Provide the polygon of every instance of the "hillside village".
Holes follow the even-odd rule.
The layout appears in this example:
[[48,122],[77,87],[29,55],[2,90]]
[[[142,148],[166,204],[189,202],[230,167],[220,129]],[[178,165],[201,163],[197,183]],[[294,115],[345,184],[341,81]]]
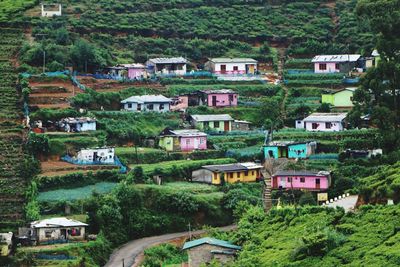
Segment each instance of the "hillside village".
[[400,2],[360,0],[314,1],[122,1],[64,0],[60,2],[28,0],[0,1],[0,96],[0,214],[0,266],[169,266],[384,266],[400,266],[399,242],[400,156],[399,56]]

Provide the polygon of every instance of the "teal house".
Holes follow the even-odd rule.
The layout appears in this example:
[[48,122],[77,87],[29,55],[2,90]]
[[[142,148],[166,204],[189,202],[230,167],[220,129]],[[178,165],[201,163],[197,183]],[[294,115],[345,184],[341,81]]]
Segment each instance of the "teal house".
[[315,154],[315,152],[317,145],[316,141],[306,142],[284,141],[273,141],[264,146],[263,150],[265,159],[269,159],[272,158],[276,159],[280,158],[299,159],[304,159],[309,157],[310,155]]

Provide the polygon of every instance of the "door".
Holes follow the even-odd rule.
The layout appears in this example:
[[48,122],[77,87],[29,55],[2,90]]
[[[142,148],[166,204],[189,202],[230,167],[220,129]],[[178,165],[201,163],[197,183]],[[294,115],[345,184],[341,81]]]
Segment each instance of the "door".
[[286,177],[281,177],[280,180],[280,187],[285,188],[286,188]]
[[229,121],[225,121],[224,124],[224,131],[227,131],[225,132],[229,131]]
[[97,161],[98,154],[96,153],[98,152],[94,152],[93,155],[93,161]]
[[278,178],[277,177],[273,177],[272,184],[272,188],[277,188],[278,186]]
[[212,96],[212,106],[217,106],[217,96]]
[[221,74],[225,74],[226,72],[226,65],[221,65]]
[[254,74],[254,69],[255,71],[254,65],[246,65],[246,68],[247,72],[245,73],[250,74]]
[[316,179],[315,181],[316,185],[316,189],[320,189],[320,179]]

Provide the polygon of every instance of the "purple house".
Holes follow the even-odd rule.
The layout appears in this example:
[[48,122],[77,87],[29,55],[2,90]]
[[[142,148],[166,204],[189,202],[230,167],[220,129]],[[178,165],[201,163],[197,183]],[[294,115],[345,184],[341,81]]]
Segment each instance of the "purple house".
[[237,106],[238,102],[238,94],[232,90],[228,89],[224,89],[220,90],[205,90],[199,91],[199,105],[205,105],[211,107],[226,107]]
[[167,151],[174,151],[191,152],[195,150],[207,150],[207,134],[204,133],[198,130],[192,129],[176,130],[172,130],[166,127],[161,133],[159,139],[159,146]]
[[280,189],[291,190],[289,189],[297,190],[320,191],[324,191],[328,189],[331,183],[330,173],[325,171],[314,172],[312,171],[277,171],[272,177],[272,189]]

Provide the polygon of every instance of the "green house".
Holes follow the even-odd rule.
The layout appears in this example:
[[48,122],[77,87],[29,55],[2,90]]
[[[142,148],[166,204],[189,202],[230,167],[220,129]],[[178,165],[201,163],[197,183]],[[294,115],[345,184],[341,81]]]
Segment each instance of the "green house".
[[330,93],[324,94],[322,94],[322,103],[327,103],[331,105],[335,108],[349,108],[353,107],[353,95],[356,89],[357,88],[346,88],[341,90]]
[[232,131],[232,124],[235,120],[228,114],[208,114],[206,115],[191,115],[190,121],[192,126],[200,130],[208,131],[227,132]]

